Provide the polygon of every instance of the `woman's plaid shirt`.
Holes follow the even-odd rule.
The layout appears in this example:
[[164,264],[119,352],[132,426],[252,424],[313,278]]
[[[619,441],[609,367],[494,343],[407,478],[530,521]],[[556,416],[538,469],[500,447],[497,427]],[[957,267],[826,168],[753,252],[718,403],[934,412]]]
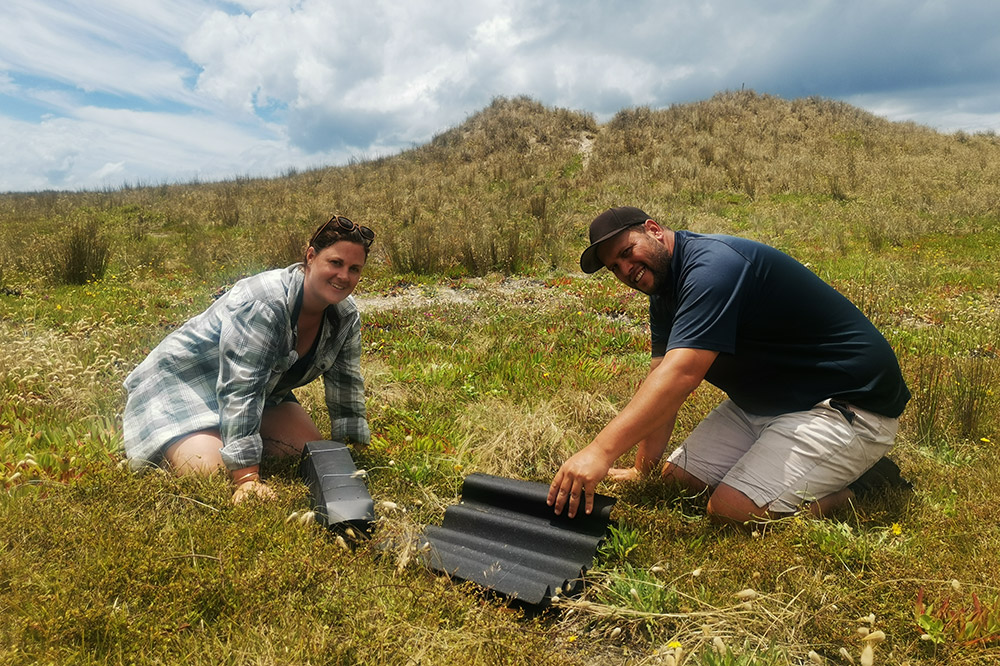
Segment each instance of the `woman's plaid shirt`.
[[[299,359],[295,351],[296,331],[291,317],[302,294],[304,275],[298,263],[283,270],[273,270],[241,280],[211,306],[165,338],[125,380],[128,398],[123,419],[125,450],[133,469],[160,462],[165,449],[177,438],[196,431],[215,428],[221,432],[223,461],[229,469],[238,469],[259,463],[263,449],[259,430],[264,407],[279,404],[288,392],[274,393],[280,377]],[[370,439],[360,367],[361,345],[359,312],[351,297],[327,309],[328,324],[323,326],[313,363],[298,385],[305,385],[322,374],[333,440],[367,445]]]

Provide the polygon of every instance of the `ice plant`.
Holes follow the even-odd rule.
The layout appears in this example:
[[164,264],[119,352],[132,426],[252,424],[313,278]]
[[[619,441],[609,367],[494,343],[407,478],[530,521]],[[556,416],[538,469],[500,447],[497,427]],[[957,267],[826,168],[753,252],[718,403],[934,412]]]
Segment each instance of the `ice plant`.
[[943,643],[947,640],[966,645],[982,645],[1000,642],[1000,597],[985,602],[974,593],[970,595],[971,605],[953,603],[953,599],[947,595],[938,605],[925,602],[924,591],[921,587],[914,605],[914,614],[917,624],[922,631],[921,640]]

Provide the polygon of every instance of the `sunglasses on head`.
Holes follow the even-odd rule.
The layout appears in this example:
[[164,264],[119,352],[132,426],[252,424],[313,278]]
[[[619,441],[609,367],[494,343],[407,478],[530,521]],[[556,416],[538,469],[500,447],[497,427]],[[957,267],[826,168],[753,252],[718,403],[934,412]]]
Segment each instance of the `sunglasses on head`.
[[375,234],[373,230],[365,226],[360,225],[345,217],[338,215],[334,215],[321,227],[313,234],[309,244],[312,245],[316,239],[331,223],[335,223],[340,230],[349,233],[358,230],[366,247],[370,247],[374,240]]

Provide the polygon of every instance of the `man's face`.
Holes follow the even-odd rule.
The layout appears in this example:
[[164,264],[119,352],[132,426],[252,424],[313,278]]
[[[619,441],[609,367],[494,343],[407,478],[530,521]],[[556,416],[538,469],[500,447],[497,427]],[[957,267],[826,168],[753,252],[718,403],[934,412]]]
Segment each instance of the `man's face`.
[[598,247],[597,256],[608,269],[622,282],[632,288],[647,294],[654,294],[663,286],[669,274],[671,257],[662,240],[662,230],[658,227],[651,230],[648,223],[646,227],[634,227],[604,242]]

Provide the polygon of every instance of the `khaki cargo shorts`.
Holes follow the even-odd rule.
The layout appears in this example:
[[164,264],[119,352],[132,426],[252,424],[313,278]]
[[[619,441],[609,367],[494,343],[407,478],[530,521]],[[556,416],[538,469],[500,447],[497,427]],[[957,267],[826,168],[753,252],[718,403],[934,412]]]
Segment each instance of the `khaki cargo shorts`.
[[898,419],[879,415],[836,400],[825,400],[809,410],[774,416],[760,416],[747,413],[727,399],[708,415],[667,460],[714,488],[724,483],[744,493],[759,507],[778,513],[794,512],[803,505],[844,489],[877,462],[891,448],[898,426]]

